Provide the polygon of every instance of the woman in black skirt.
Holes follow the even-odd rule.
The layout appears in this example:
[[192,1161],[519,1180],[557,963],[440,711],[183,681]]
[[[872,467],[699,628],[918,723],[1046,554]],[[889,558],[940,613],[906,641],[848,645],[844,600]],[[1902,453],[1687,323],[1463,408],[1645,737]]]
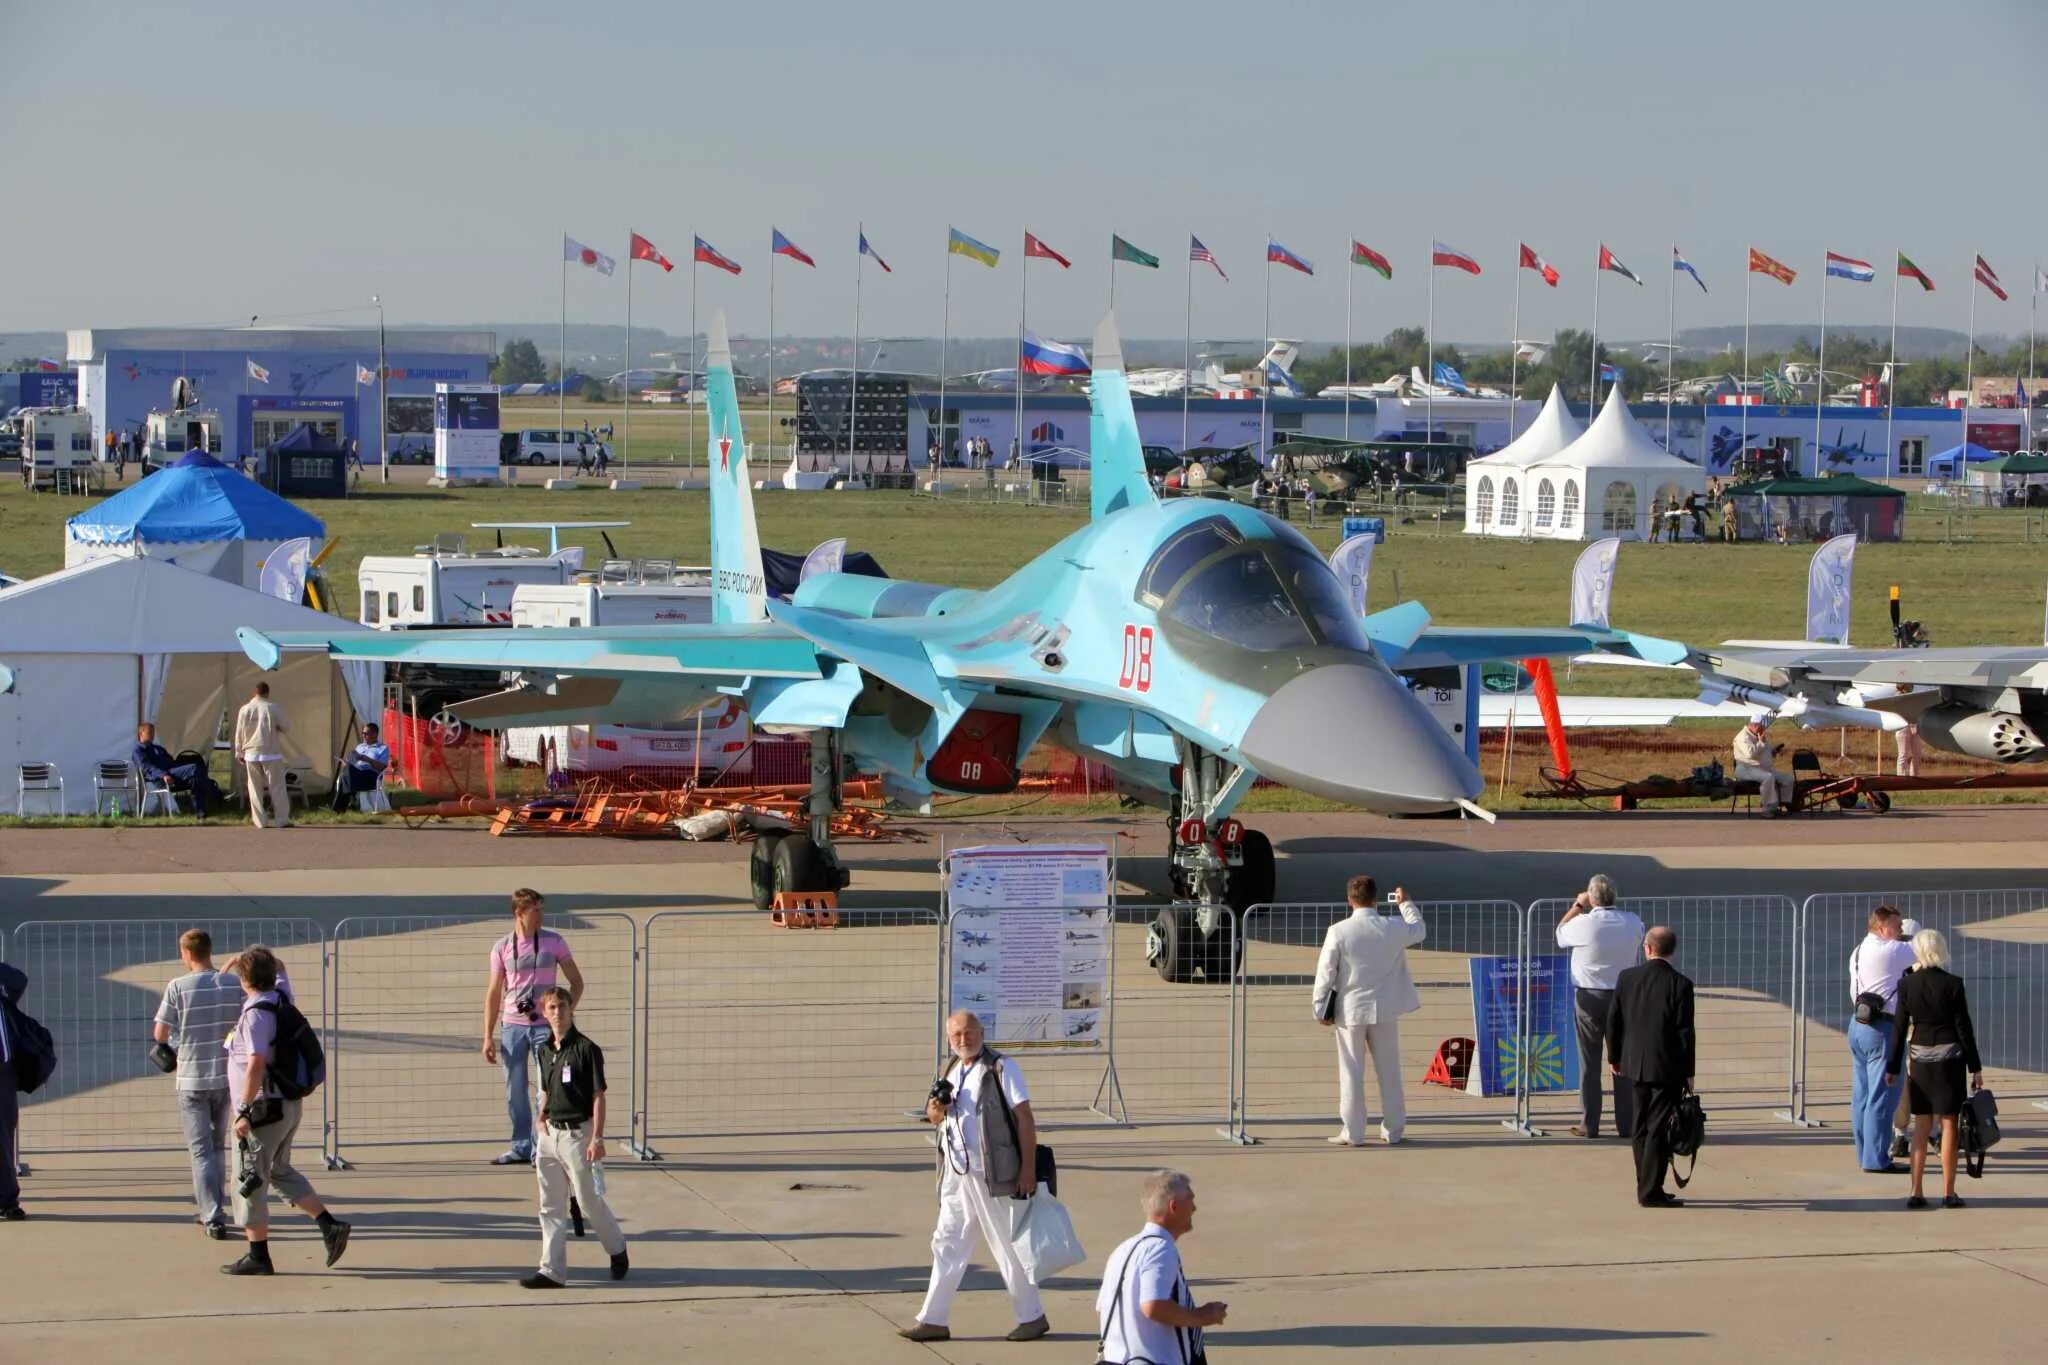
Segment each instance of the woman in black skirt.
[[1930,929],[1920,931],[1912,940],[1917,965],[1904,976],[1898,992],[1897,1015],[1886,1066],[1888,1086],[1894,1083],[1907,1056],[1908,1101],[1913,1120],[1910,1195],[1907,1208],[1924,1208],[1923,1173],[1933,1119],[1939,1118],[1942,1125],[1943,1208],[1961,1208],[1964,1202],[1954,1193],[1959,1147],[1957,1118],[1968,1095],[1982,1085],[1982,1070],[1963,981],[1948,970],[1950,958],[1944,935]]

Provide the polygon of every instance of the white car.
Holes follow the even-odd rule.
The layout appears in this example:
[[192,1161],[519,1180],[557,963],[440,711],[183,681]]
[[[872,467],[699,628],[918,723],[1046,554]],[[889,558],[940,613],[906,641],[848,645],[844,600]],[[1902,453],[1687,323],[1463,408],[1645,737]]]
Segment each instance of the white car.
[[579,442],[592,459],[602,450],[605,460],[609,460],[609,450],[598,437],[590,433],[571,430],[522,430],[501,434],[501,464],[576,466],[579,462]]

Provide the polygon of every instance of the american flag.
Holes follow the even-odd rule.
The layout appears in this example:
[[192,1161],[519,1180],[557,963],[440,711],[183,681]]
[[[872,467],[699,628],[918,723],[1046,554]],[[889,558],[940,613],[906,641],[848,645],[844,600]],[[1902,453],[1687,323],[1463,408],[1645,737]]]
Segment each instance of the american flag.
[[1228,282],[1228,277],[1211,251],[1191,235],[1190,261],[1207,263],[1213,267],[1221,278]]

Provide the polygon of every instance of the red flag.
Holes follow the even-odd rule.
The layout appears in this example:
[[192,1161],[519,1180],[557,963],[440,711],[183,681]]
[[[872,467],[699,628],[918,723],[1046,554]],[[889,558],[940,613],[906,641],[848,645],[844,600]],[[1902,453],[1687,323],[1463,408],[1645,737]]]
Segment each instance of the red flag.
[[630,239],[629,259],[648,261],[657,264],[666,272],[672,271],[675,266],[651,242],[637,233],[631,233]]
[[1432,266],[1459,269],[1475,276],[1481,274],[1481,268],[1474,257],[1440,241],[1435,241],[1432,246]]
[[1545,283],[1554,288],[1558,286],[1560,278],[1559,272],[1524,243],[1520,247],[1520,266],[1539,272]]
[[2008,301],[2009,297],[1992,268],[1980,254],[1975,259],[1974,278],[1995,296],[2001,302]]
[[1748,256],[1748,272],[1753,273],[1763,273],[1787,285],[1793,284],[1797,273],[1791,268],[1750,246]]
[[1052,260],[1064,268],[1070,268],[1070,261],[1027,231],[1024,242],[1024,256],[1029,257],[1038,257]]

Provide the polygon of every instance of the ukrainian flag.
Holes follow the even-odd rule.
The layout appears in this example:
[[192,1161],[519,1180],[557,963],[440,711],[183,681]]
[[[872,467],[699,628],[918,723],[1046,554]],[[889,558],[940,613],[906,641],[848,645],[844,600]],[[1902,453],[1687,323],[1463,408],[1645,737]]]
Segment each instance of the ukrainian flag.
[[961,232],[956,228],[949,228],[949,253],[966,256],[990,267],[997,266],[1000,253],[995,249]]

